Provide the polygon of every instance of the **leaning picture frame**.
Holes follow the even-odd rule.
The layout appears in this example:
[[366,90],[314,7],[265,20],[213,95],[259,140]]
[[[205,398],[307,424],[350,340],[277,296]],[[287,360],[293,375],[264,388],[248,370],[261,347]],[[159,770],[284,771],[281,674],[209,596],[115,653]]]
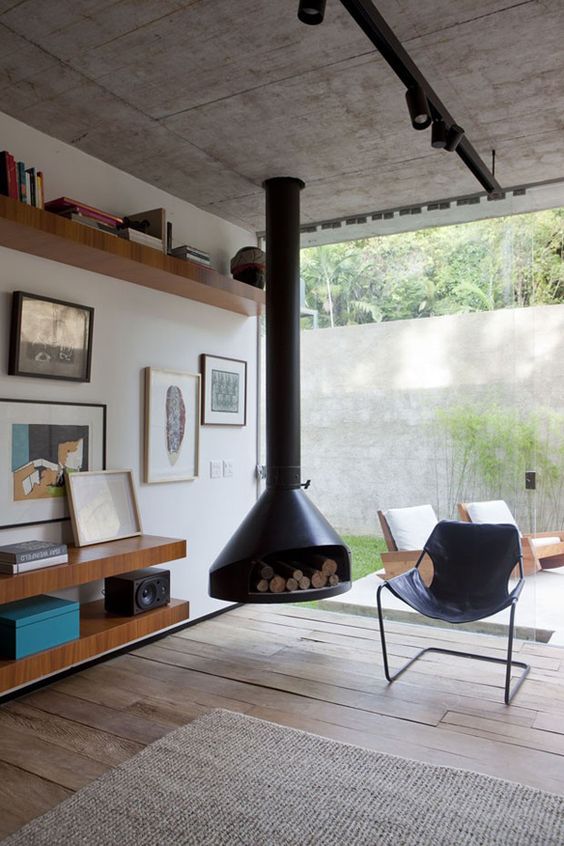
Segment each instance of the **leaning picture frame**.
[[246,426],[247,388],[247,362],[242,360],[206,354],[201,354],[200,359],[200,367],[203,381],[201,419],[203,425]]
[[106,404],[55,402],[0,398],[0,529],[54,522],[69,519],[64,470],[82,471],[103,470],[106,465]]
[[73,533],[75,545],[81,547],[141,535],[142,531],[141,519],[135,489],[132,470],[106,470],[80,473],[66,472],[66,480]]
[[195,480],[199,475],[200,407],[200,374],[147,367],[145,371],[145,483],[158,483]]
[[92,307],[50,298],[17,290],[13,295],[8,375],[23,376],[81,382],[89,382],[91,370],[94,311]]

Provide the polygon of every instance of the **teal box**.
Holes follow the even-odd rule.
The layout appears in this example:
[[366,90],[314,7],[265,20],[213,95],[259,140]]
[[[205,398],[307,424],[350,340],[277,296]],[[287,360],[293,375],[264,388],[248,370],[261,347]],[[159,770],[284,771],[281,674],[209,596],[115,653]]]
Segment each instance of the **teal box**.
[[0,653],[3,658],[19,659],[79,638],[80,632],[79,603],[46,595],[41,595],[0,606]]

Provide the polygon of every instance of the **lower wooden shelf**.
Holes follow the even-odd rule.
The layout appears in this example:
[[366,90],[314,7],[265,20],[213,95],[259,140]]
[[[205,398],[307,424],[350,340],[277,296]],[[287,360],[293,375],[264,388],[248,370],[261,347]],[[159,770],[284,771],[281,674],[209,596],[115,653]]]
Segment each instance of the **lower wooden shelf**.
[[103,600],[82,605],[80,609],[80,638],[57,647],[17,660],[0,660],[0,695],[25,684],[39,680],[56,672],[66,669],[141,638],[146,637],[168,627],[189,620],[189,602],[182,600],[172,599],[169,605],[131,617],[121,617],[105,614]]

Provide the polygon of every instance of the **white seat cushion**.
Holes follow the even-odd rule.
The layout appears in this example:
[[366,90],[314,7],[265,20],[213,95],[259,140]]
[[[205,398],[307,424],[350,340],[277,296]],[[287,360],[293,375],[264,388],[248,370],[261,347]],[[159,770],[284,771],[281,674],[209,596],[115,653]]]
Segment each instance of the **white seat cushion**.
[[562,543],[559,537],[556,536],[552,537],[546,537],[532,538],[530,539],[532,544],[535,548],[539,548],[543,547]]
[[430,504],[420,506],[390,509],[383,513],[398,550],[403,551],[421,550],[438,521],[433,508]]
[[467,508],[470,518],[473,523],[508,524],[514,525],[518,528],[514,517],[505,501],[501,500],[495,501],[488,501],[468,503]]

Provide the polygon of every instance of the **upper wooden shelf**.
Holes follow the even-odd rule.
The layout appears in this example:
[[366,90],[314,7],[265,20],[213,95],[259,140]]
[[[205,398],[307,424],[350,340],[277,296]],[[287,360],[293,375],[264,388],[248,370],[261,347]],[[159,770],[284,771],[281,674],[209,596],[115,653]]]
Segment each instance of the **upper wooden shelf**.
[[139,536],[80,548],[69,546],[69,563],[40,569],[17,575],[0,575],[0,604],[91,582],[122,573],[168,562],[186,557],[186,541],[177,539],[147,535]]
[[112,277],[245,315],[257,315],[264,309],[265,292],[220,274],[213,269],[166,255],[156,250],[97,230],[0,195],[0,245],[23,252]]

